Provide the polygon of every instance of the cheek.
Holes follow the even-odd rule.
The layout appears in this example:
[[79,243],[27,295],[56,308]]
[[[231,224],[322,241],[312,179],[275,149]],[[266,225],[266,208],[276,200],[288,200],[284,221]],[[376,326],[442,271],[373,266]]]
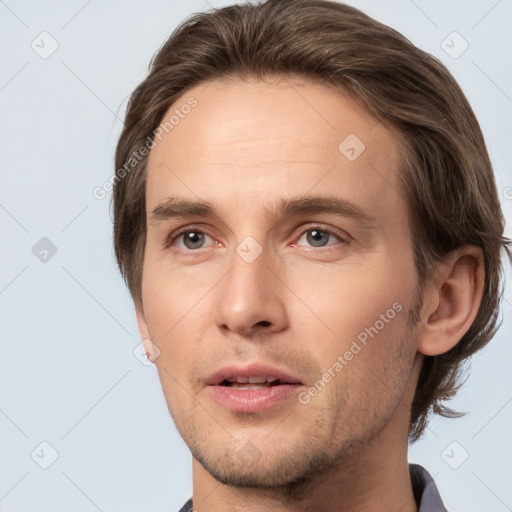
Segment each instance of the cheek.
[[415,351],[406,326],[407,314],[405,308],[398,312],[393,309],[388,314],[384,313],[384,320],[379,316],[375,319],[367,321],[360,319],[359,326],[355,327],[357,334],[351,337],[341,337],[337,342],[338,350],[323,354],[322,368],[327,373],[336,361],[342,368],[334,379],[334,385],[328,398],[330,406],[334,409],[341,404],[344,411],[349,413],[345,417],[345,426],[348,434],[362,425],[373,425],[377,417],[381,420],[389,419],[398,404],[407,383]]
[[190,324],[189,317],[197,317],[204,305],[205,296],[214,283],[210,275],[203,272],[192,275],[190,269],[179,268],[172,265],[170,259],[165,257],[153,258],[147,252],[143,272],[142,292],[143,296],[145,316],[153,336],[166,344],[177,338],[182,337],[186,328]]
[[208,341],[211,337],[211,327],[213,322],[212,309],[212,291],[219,278],[219,269],[211,269],[199,272],[195,269],[172,268],[168,259],[156,260],[147,259],[144,269],[143,289],[144,311],[152,340],[160,350],[160,357],[155,361],[166,396],[172,399],[172,409],[182,407],[188,400],[188,395],[182,390],[191,388],[190,378],[199,363],[208,357],[209,345]]
[[292,328],[318,363],[323,372],[334,374],[334,386],[328,385],[334,403],[349,403],[356,409],[369,401],[377,407],[379,399],[385,409],[393,398],[383,387],[383,382],[395,381],[394,370],[386,362],[401,360],[404,348],[408,309],[410,300],[409,289],[411,285],[406,278],[399,275],[394,265],[367,265],[363,263],[351,264],[347,262],[335,272],[325,266],[317,268],[314,273],[304,268],[294,270],[294,275],[289,275],[290,287],[308,308],[299,303],[291,322]]
[[[315,329],[317,333],[321,332],[339,339],[342,343],[355,337],[361,332],[379,322],[378,327],[385,321],[386,326],[396,318],[407,309],[403,301],[410,300],[409,293],[410,284],[396,271],[397,265],[369,265],[362,261],[355,263],[346,261],[336,267],[318,266],[314,268],[310,265],[297,265],[287,276],[288,285],[303,304],[302,309],[307,311],[301,329]],[[295,319],[300,323],[300,319]]]

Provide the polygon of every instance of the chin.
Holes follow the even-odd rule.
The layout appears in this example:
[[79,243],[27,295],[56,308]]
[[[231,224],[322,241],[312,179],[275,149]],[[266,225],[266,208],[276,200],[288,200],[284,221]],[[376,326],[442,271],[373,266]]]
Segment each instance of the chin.
[[241,488],[278,488],[287,486],[295,482],[302,481],[304,478],[299,469],[295,467],[292,473],[282,459],[279,464],[264,464],[261,460],[250,463],[241,461],[233,461],[232,458],[225,456],[220,459],[216,459],[212,460],[204,457],[199,454],[193,455],[211,476],[224,485]]
[[309,442],[302,443],[297,446],[277,447],[272,443],[260,443],[263,447],[261,451],[249,441],[240,448],[233,448],[217,453],[212,453],[212,446],[195,447],[191,450],[194,457],[213,478],[225,485],[242,488],[269,489],[279,489],[281,493],[286,490],[297,492],[308,483],[326,474],[347,458],[354,447],[351,443],[342,443],[343,447],[334,450],[328,443],[319,445],[317,439],[317,443]]

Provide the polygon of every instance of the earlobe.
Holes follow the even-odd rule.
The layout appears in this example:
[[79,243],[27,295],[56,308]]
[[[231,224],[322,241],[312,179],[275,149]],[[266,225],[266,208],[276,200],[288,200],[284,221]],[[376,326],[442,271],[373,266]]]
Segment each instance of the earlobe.
[[485,272],[483,254],[480,248],[472,246],[466,246],[449,255],[447,259],[439,265],[436,277],[426,286],[425,295],[430,298],[424,305],[418,336],[418,351],[425,355],[433,356],[447,352],[456,345],[468,330],[475,319],[482,300],[485,278]]

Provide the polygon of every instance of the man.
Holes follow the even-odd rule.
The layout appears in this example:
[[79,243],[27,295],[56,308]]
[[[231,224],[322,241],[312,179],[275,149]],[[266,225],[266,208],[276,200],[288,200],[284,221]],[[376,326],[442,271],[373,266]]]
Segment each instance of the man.
[[424,433],[430,413],[457,416],[443,402],[454,395],[462,362],[490,340],[496,329],[501,287],[500,250],[507,245],[492,170],[480,129],[465,96],[444,66],[394,31],[353,8],[325,0],[269,0],[260,4],[237,5],[194,16],[176,30],[153,60],[150,74],[132,95],[117,150],[114,201],[114,242],[119,265],[133,296],[141,338],[158,371],[170,413],[193,456],[193,497],[181,511],[446,511],[431,476],[420,466],[407,464],[407,445]]

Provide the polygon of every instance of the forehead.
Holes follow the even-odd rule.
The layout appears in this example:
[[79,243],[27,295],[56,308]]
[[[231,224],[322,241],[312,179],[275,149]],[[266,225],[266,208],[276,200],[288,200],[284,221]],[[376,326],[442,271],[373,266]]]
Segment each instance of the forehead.
[[399,157],[394,133],[373,117],[346,94],[333,88],[304,79],[276,77],[262,81],[216,81],[196,86],[185,93],[170,108],[162,120],[162,126],[172,118],[151,151],[148,162],[147,201],[149,209],[164,198],[175,194],[189,198],[205,200],[213,203],[258,209],[262,202],[277,202],[284,197],[302,195],[314,190],[316,194],[328,193],[352,198],[356,202],[371,205],[376,212],[385,213],[386,204],[397,200]]

